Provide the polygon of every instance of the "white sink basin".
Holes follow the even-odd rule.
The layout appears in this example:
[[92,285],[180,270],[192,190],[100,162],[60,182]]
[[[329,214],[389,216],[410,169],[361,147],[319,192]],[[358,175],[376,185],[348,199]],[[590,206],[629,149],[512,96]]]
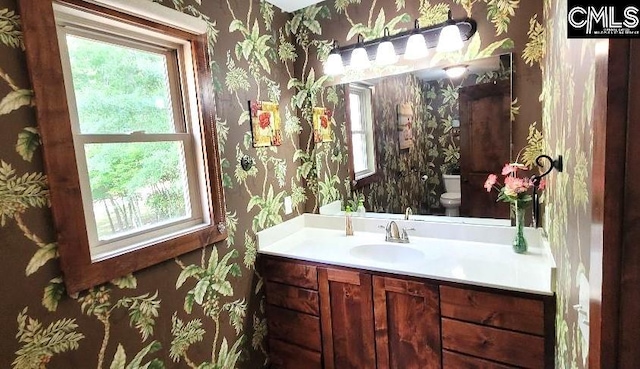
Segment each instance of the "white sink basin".
[[395,243],[387,243],[383,244],[366,244],[353,247],[350,251],[351,255],[355,257],[381,262],[392,263],[406,263],[420,261],[425,258],[425,254],[418,250]]

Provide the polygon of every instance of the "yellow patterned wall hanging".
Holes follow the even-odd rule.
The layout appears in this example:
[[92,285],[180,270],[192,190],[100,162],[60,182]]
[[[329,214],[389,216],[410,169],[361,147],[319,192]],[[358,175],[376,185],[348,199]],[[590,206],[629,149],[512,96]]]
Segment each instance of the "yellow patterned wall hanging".
[[314,142],[318,143],[321,142],[332,142],[331,128],[332,110],[322,107],[313,107],[313,120]]
[[282,139],[281,122],[278,104],[270,102],[254,101],[249,101],[250,117],[253,147],[260,147],[277,146],[281,145]]

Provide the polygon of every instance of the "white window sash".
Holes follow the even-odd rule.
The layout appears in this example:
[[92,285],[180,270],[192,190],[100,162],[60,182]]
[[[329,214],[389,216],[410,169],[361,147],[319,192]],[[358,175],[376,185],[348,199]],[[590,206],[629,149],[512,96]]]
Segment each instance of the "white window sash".
[[81,145],[88,144],[119,143],[131,143],[154,142],[167,142],[180,141],[185,142],[192,140],[192,135],[185,133],[170,133],[158,134],[136,133],[130,134],[82,134],[74,135],[74,141]]
[[361,129],[351,131],[352,137],[358,135],[362,136],[365,147],[364,157],[366,160],[366,168],[353,174],[356,180],[370,175],[375,172],[375,166],[373,134],[372,107],[372,92],[370,88],[363,86],[351,85],[350,92],[356,94],[360,97],[359,102],[361,120],[360,125]]

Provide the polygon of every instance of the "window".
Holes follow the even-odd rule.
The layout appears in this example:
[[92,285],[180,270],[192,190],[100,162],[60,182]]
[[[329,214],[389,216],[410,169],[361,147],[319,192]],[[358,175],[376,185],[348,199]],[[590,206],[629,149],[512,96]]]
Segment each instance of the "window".
[[[147,17],[157,11],[165,17],[183,19],[187,16],[154,3],[144,5],[145,20],[88,3],[40,2],[25,0],[20,3],[26,28],[27,58],[38,103],[37,114],[44,147],[45,162],[50,184],[52,208],[59,235],[59,252],[68,292],[75,292],[226,238],[219,162],[214,127],[210,81],[204,31],[184,30],[151,21]],[[36,50],[53,50],[45,56]],[[201,21],[190,16],[187,23]]]
[[376,174],[376,167],[373,124],[372,113],[372,88],[358,84],[349,84],[349,99],[351,151],[352,168],[355,182],[370,176]]
[[204,181],[198,175],[200,165],[195,158],[202,156],[202,151],[191,133],[199,130],[191,124],[188,94],[181,93],[195,89],[188,82],[185,74],[194,69],[185,56],[190,54],[189,45],[172,42],[165,37],[138,34],[134,31],[121,28],[110,28],[108,32],[97,32],[91,28],[101,25],[96,21],[72,16],[64,7],[55,6],[55,10],[62,64],[69,106],[76,106],[69,110],[91,255],[94,261],[153,243],[162,238],[208,224],[209,220],[203,216],[202,208],[206,201]]

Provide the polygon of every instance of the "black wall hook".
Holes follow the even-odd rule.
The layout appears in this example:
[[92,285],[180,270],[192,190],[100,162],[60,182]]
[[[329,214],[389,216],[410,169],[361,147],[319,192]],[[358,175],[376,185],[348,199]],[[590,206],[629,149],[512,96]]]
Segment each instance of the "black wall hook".
[[539,227],[540,217],[540,211],[539,196],[538,191],[543,177],[547,176],[549,174],[555,169],[559,172],[563,172],[564,166],[563,160],[563,156],[559,155],[556,160],[548,155],[539,155],[535,161],[537,166],[541,167],[545,167],[544,160],[548,161],[549,167],[546,171],[539,175],[533,175],[531,179],[533,186],[533,215],[534,227]]
[[240,163],[243,170],[248,171],[253,167],[255,163],[254,159],[247,155],[245,155],[240,159]]

